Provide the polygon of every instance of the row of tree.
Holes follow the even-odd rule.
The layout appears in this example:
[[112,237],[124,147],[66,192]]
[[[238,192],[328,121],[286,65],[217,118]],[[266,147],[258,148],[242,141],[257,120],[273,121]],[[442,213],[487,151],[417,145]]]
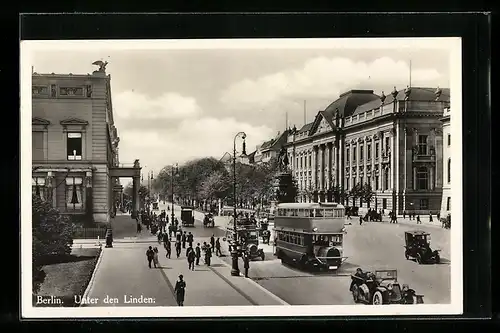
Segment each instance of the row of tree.
[[[168,200],[174,195],[175,200],[188,204],[202,203],[213,204],[221,200],[224,204],[250,207],[254,208],[261,203],[267,204],[272,198],[274,193],[273,186],[278,167],[276,159],[272,159],[268,162],[257,165],[249,165],[238,162],[235,163],[236,171],[236,179],[234,179],[233,168],[233,163],[228,163],[209,157],[190,161],[178,167],[168,166],[161,170],[153,182],[153,190]],[[236,184],[236,197],[234,197],[234,184]]]

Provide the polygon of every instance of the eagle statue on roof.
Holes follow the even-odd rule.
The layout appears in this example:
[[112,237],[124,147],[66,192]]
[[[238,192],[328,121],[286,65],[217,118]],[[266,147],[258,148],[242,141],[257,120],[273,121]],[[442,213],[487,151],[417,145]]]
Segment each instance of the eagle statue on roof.
[[106,67],[108,63],[107,61],[104,62],[100,60],[94,62],[91,64],[99,66],[99,71],[104,72]]

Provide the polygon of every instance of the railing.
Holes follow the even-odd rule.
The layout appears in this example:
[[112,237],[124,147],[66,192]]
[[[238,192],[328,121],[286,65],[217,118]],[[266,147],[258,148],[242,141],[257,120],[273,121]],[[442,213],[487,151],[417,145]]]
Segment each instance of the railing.
[[413,161],[418,162],[435,161],[435,155],[430,155],[426,154],[426,155],[421,154],[417,154],[413,156]]
[[96,238],[104,239],[106,235],[106,228],[77,228],[74,230],[73,237],[75,239],[98,239]]
[[113,166],[115,168],[135,168],[135,167],[134,163],[118,163]]

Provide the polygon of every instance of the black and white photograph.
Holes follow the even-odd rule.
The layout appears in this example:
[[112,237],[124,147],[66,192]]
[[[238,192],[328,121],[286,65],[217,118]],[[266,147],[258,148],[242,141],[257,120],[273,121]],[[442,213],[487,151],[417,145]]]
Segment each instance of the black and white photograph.
[[461,38],[355,38],[351,39],[261,39],[28,41],[21,42],[21,154],[22,316],[28,318],[147,317],[432,315],[461,314],[463,309],[462,253]]

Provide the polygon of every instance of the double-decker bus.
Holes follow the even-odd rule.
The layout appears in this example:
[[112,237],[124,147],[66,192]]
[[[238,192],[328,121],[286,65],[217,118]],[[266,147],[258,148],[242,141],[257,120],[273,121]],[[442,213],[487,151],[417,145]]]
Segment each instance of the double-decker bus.
[[347,258],[343,256],[343,242],[345,231],[345,207],[337,203],[282,203],[276,208],[274,225],[275,237],[276,255],[284,263],[295,264],[304,269],[316,268],[322,270],[337,270]]

